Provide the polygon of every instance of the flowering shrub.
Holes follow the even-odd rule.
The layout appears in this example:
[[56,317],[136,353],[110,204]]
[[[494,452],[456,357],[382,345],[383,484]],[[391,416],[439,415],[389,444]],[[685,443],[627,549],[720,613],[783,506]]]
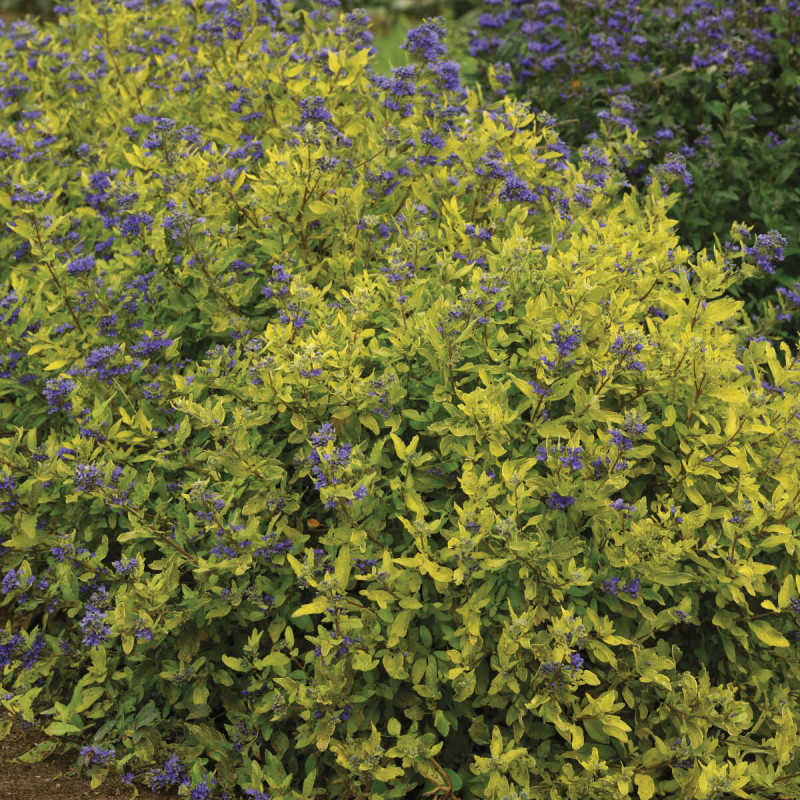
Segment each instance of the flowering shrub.
[[777,258],[775,238],[753,246],[736,224],[730,249],[694,254],[681,245],[670,217],[672,172],[654,173],[645,193],[627,186],[622,170],[642,149],[634,137],[591,145],[574,164],[549,122],[509,100],[489,105],[461,87],[439,22],[428,20],[408,35],[413,63],[386,76],[372,73],[364,15],[290,11],[276,3],[80,2],[54,27],[11,26],[2,39],[3,91],[0,376],[0,577],[6,626],[0,634],[3,729],[20,717],[64,738],[97,786],[106,779],[204,798],[452,798],[785,797],[800,787],[796,750],[798,564],[799,360],[778,337],[774,310],[755,327],[729,292]]
[[[732,219],[748,219],[762,235],[778,229],[788,238],[787,265],[770,284],[790,284],[800,278],[800,228],[795,210],[800,199],[800,83],[798,79],[800,4],[795,0],[697,0],[670,3],[641,0],[486,0],[483,9],[469,16],[469,52],[477,59],[482,82],[495,94],[511,93],[558,117],[561,136],[574,147],[584,145],[599,133],[604,141],[634,129],[648,148],[647,162],[632,167],[631,178],[649,174],[646,168],[671,158],[685,160],[686,188],[674,210],[684,241],[698,248],[726,235]],[[750,284],[736,295],[765,297],[765,288]]]

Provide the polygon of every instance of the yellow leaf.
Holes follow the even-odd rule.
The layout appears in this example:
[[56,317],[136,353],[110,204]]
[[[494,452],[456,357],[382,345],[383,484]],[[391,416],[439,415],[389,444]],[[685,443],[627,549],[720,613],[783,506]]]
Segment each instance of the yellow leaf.
[[247,176],[245,171],[242,170],[235,182],[232,188],[232,192],[235,193],[241,188],[245,181]]
[[725,434],[728,440],[733,438],[737,430],[738,425],[737,420],[737,416],[732,405],[729,405],[728,410],[728,416],[725,428]]
[[573,750],[579,750],[584,745],[584,730],[578,725],[569,726],[572,737],[571,745]]
[[778,606],[783,609],[787,608],[790,601],[795,594],[795,581],[792,575],[787,575],[782,585],[778,598]]
[[761,642],[771,647],[790,647],[789,641],[772,626],[767,622],[763,620],[756,620],[748,623],[751,630]]
[[316,613],[320,613],[325,610],[327,603],[326,598],[320,597],[310,603],[305,604],[296,609],[291,616],[296,617],[308,615]]
[[781,724],[775,738],[780,765],[788,764],[792,757],[791,754],[796,746],[797,738],[797,729],[792,716],[792,712],[787,704],[782,710]]
[[349,546],[345,544],[340,547],[336,560],[334,573],[339,586],[342,590],[346,589],[347,584],[350,576],[351,566],[351,556]]
[[328,66],[335,76],[338,73],[341,67],[338,54],[334,52],[329,50],[328,53]]
[[403,610],[396,615],[392,623],[389,638],[387,642],[387,647],[392,648],[396,646],[402,638],[406,636],[411,619],[411,612],[407,610]]
[[330,204],[317,200],[313,200],[308,203],[308,207],[314,214],[323,215],[328,213],[332,208]]
[[506,453],[506,449],[500,444],[494,441],[489,441],[489,449],[492,455],[496,457],[501,457]]
[[636,774],[634,777],[634,781],[637,787],[640,800],[649,800],[655,795],[655,784],[653,778],[646,774]]
[[359,420],[363,426],[369,429],[373,433],[377,435],[379,434],[380,430],[379,426],[376,420],[369,414],[364,413],[359,415]]

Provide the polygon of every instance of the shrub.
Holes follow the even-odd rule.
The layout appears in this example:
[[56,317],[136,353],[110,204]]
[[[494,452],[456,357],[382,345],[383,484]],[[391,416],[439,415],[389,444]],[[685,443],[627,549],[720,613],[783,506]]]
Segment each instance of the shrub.
[[0,374],[0,528],[5,629],[0,635],[5,730],[18,716],[66,739],[97,785],[108,777],[203,798],[606,797],[784,797],[796,792],[797,636],[798,362],[786,343],[770,339],[779,321],[773,311],[756,329],[727,291],[773,265],[776,241],[745,246],[746,227],[735,225],[730,248],[694,254],[680,244],[670,213],[669,171],[655,172],[646,194],[626,186],[621,167],[641,150],[635,138],[585,147],[574,164],[548,122],[509,100],[488,106],[461,87],[438,22],[428,21],[408,34],[414,64],[382,77],[371,72],[363,14],[331,21],[325,8],[297,15],[270,0],[239,7],[167,3],[77,4],[57,27],[11,26],[1,44],[20,91],[3,107]]
[[[636,166],[631,178],[648,174],[646,167],[662,163],[670,153],[684,157],[694,182],[674,209],[684,241],[696,248],[713,243],[715,236],[724,237],[733,219],[747,219],[761,235],[777,228],[788,240],[786,267],[770,283],[733,290],[740,296],[762,299],[779,284],[789,288],[800,276],[800,226],[797,219],[800,153],[800,92],[797,39],[800,2],[783,0],[773,3],[721,0],[669,3],[634,0],[574,0],[527,2],[485,2],[483,12],[472,17],[470,52],[478,61],[483,83],[501,94],[508,91],[559,117],[559,131],[567,143],[580,147],[599,132],[601,139],[624,134],[626,127],[637,131],[648,148],[648,162]],[[747,307],[754,312],[760,304],[753,302]]]

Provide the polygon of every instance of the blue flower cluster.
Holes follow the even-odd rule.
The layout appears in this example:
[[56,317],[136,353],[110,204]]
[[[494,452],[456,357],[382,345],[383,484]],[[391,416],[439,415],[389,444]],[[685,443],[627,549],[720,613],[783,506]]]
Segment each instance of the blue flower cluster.
[[149,788],[153,791],[163,791],[175,787],[191,785],[191,780],[188,775],[185,768],[177,756],[172,756],[164,762],[163,768],[150,770],[148,777]]
[[619,591],[629,594],[632,599],[637,599],[640,585],[640,578],[635,578],[620,585],[622,579],[618,576],[612,576],[609,580],[605,580],[603,584],[603,589],[605,593],[617,599]]

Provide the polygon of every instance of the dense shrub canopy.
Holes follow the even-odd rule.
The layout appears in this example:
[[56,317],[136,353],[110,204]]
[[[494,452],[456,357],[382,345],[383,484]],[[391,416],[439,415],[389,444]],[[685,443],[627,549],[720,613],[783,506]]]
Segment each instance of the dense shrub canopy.
[[681,245],[670,211],[672,170],[656,169],[645,194],[627,185],[622,169],[642,155],[636,137],[584,147],[573,160],[547,120],[508,99],[492,106],[462,88],[438,21],[412,30],[406,46],[415,63],[383,77],[372,72],[364,14],[292,13],[274,3],[167,2],[80,3],[54,27],[11,26],[0,43],[6,68],[0,136],[0,200],[7,224],[0,241],[0,524],[4,629],[0,633],[4,726],[20,716],[69,741],[93,774],[203,798],[415,797],[664,798],[787,797],[796,792],[797,637],[798,359],[777,337],[775,313],[755,326],[729,291],[774,266],[778,249],[735,224],[730,247],[696,254]]

